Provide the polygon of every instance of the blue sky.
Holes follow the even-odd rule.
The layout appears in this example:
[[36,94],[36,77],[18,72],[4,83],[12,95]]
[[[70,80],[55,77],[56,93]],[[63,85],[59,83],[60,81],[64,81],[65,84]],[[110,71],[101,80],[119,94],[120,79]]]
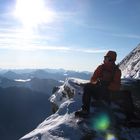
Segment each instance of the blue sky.
[[55,68],[53,69],[62,68],[69,70],[88,71],[93,71],[98,64],[102,63],[103,57],[108,50],[115,50],[118,54],[118,58],[116,63],[120,62],[126,55],[140,43],[140,32],[139,28],[140,22],[140,0],[52,0],[0,0],[0,68]]

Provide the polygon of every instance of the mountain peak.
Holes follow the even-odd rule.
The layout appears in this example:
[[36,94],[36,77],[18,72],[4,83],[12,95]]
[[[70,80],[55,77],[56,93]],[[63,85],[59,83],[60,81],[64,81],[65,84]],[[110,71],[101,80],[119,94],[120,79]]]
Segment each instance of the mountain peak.
[[[34,130],[20,139],[21,140],[52,140],[50,139],[57,140],[73,140],[88,139],[92,140],[99,139],[105,140],[107,136],[111,136],[111,138],[106,140],[116,139],[114,140],[120,139],[124,139],[129,140],[133,138],[140,139],[139,134],[140,130],[138,128],[136,132],[132,129],[126,128],[121,125],[120,126],[121,122],[124,122],[124,118],[126,117],[123,112],[118,112],[118,106],[113,103],[109,106],[114,110],[116,107],[117,111],[117,112],[113,113],[115,114],[114,118],[112,112],[111,114],[106,110],[101,110],[101,107],[100,109],[101,113],[100,113],[96,110],[99,108],[91,107],[91,117],[86,119],[80,119],[75,117],[75,111],[77,111],[81,106],[81,100],[83,92],[83,86],[87,81],[80,79],[72,78],[68,78],[62,86],[61,85],[50,98],[51,103],[59,108],[58,109],[54,114],[53,114],[47,118]],[[119,125],[118,120],[119,118],[120,123]],[[69,96],[69,95],[73,95],[74,96]],[[112,117],[111,119],[110,114]],[[117,124],[116,122],[117,119]],[[131,133],[131,138],[130,136]]]
[[120,63],[119,66],[122,72],[122,77],[125,78],[135,78],[139,79],[140,77],[140,44],[138,44],[137,47],[132,50]]

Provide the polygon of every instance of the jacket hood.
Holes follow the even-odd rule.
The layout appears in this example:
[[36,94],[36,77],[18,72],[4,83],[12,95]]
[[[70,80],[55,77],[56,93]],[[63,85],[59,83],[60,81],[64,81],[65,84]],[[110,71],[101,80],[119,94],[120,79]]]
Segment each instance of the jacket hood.
[[115,62],[116,61],[117,53],[114,51],[108,51],[105,56],[109,57]]

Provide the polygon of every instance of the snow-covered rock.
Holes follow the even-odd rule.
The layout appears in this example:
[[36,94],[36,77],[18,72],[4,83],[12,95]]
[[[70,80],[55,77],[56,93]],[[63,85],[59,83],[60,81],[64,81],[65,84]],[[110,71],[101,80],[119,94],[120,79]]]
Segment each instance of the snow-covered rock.
[[[54,108],[54,112],[59,108],[61,104],[70,99],[73,98],[76,100],[77,104],[81,104],[81,100],[83,92],[83,88],[82,90],[81,85],[83,85],[89,81],[85,80],[84,80],[76,78],[68,78],[63,85],[59,87],[57,91],[50,97],[50,101],[54,106],[53,110]],[[55,108],[56,106],[56,110]]]
[[[100,116],[100,114],[94,116],[93,118],[91,117],[87,122],[83,123],[78,123],[79,119],[78,119],[74,116],[74,112],[79,109],[80,109],[81,105],[81,100],[83,92],[83,85],[89,81],[82,80],[80,79],[70,78],[65,81],[64,85],[60,86],[56,92],[50,97],[50,101],[58,107],[58,110],[53,114],[44,120],[41,124],[37,126],[37,128],[28,134],[22,137],[20,140],[89,140],[120,140],[118,139],[132,140],[130,139],[139,140],[140,138],[140,129],[135,128],[131,128],[131,129],[125,127],[121,127],[114,121],[114,117],[110,118],[109,114],[106,112],[102,111]],[[118,112],[118,114],[114,114],[117,116],[122,118],[122,121],[125,116],[122,113]],[[97,119],[100,123],[100,127],[105,128],[103,129],[97,129],[97,128]],[[118,108],[117,104],[111,103],[111,107],[114,108]],[[93,114],[96,110],[97,109],[92,107],[91,111]],[[101,116],[104,119],[100,119]]]
[[122,72],[122,77],[125,78],[135,78],[140,79],[140,43],[136,48],[131,51],[120,63],[119,66]]

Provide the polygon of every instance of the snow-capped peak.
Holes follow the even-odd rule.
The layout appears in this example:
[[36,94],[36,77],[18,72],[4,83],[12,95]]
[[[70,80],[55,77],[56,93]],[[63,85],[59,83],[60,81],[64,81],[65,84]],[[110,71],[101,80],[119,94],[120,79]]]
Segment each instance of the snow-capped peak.
[[131,78],[140,79],[140,43],[136,48],[131,51],[120,63],[119,66],[122,72],[122,77],[125,78]]

